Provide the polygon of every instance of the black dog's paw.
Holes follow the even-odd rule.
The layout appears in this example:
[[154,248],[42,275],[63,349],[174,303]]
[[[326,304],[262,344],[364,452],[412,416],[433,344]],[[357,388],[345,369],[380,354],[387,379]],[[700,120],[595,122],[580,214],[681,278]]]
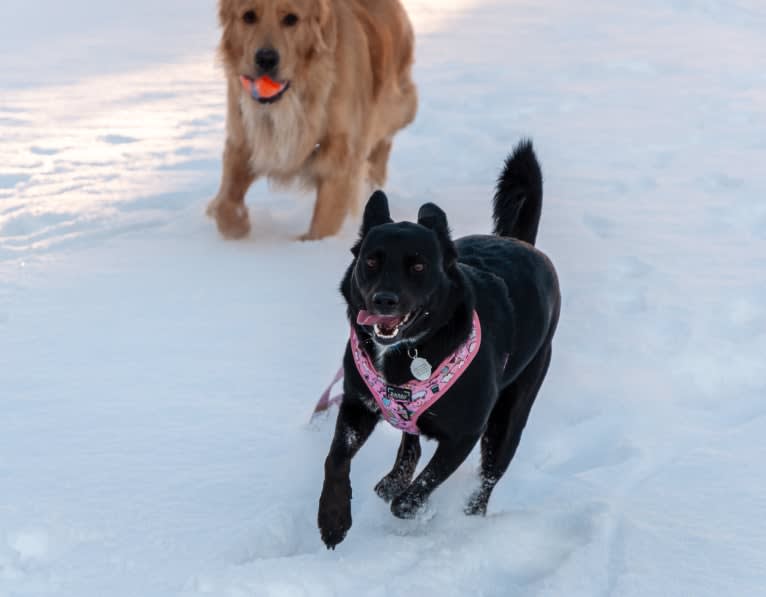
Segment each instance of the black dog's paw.
[[389,473],[378,482],[374,489],[375,493],[383,500],[388,503],[401,494],[407,489],[408,485],[407,479],[403,478],[403,475],[391,473]]
[[423,505],[423,500],[411,495],[404,493],[394,499],[391,504],[391,512],[397,517],[401,519],[411,519],[415,517],[420,509]]
[[322,540],[328,549],[333,549],[344,540],[348,531],[352,527],[351,508],[351,489],[350,484],[347,480],[333,483],[325,482],[320,499],[317,522]]
[[464,514],[471,516],[486,516],[488,497],[482,490],[478,490],[470,497],[464,509]]

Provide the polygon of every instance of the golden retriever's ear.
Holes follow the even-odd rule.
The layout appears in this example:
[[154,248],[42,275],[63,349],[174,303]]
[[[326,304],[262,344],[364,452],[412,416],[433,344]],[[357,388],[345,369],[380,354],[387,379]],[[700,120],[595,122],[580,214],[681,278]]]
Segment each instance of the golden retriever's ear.
[[232,4],[232,0],[219,0],[218,5],[218,11],[219,23],[222,30],[219,48],[219,54],[223,57],[225,66],[236,61],[235,34],[234,36],[233,25],[235,24],[234,11]]
[[316,8],[314,16],[312,20],[312,30],[316,39],[316,46],[322,53],[335,47],[336,24],[331,4],[331,0],[316,0]]
[[225,27],[228,23],[230,15],[231,10],[230,5],[230,0],[219,0],[218,5],[218,13],[219,23],[221,27]]

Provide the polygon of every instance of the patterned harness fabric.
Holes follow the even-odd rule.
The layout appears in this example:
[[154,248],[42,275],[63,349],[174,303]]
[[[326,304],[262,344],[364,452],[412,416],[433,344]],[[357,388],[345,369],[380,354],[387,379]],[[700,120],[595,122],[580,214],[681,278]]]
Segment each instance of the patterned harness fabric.
[[355,331],[352,326],[350,338],[353,358],[358,371],[379,407],[385,419],[395,428],[414,435],[419,435],[420,431],[417,425],[417,420],[424,412],[441,398],[460,377],[478,353],[481,342],[481,328],[478,315],[474,310],[471,331],[467,340],[437,366],[429,379],[423,381],[413,380],[401,386],[390,385],[377,370],[368,355],[363,349]]

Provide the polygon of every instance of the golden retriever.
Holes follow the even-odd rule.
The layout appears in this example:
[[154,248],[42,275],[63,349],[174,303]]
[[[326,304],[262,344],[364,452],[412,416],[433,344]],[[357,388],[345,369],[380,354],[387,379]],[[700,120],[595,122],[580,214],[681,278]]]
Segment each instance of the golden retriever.
[[[411,77],[414,49],[414,36],[409,18],[399,0],[219,0],[219,17],[222,29],[221,51],[227,82],[227,133],[220,190],[207,209],[216,220],[219,231],[227,238],[243,238],[251,229],[245,202],[246,191],[261,175],[282,184],[297,180],[316,188],[317,196],[310,228],[302,238],[312,240],[337,234],[348,212],[356,214],[366,178],[373,188],[384,185],[393,135],[416,118],[417,92]],[[257,82],[265,80],[273,87],[269,97],[258,97],[251,91]]]

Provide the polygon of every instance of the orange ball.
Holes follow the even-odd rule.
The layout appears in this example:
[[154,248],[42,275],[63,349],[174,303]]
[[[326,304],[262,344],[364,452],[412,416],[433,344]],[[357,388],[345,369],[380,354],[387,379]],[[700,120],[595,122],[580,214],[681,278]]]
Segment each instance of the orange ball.
[[259,96],[268,99],[278,94],[282,90],[283,86],[281,83],[275,81],[269,77],[264,75],[255,81],[255,87]]

